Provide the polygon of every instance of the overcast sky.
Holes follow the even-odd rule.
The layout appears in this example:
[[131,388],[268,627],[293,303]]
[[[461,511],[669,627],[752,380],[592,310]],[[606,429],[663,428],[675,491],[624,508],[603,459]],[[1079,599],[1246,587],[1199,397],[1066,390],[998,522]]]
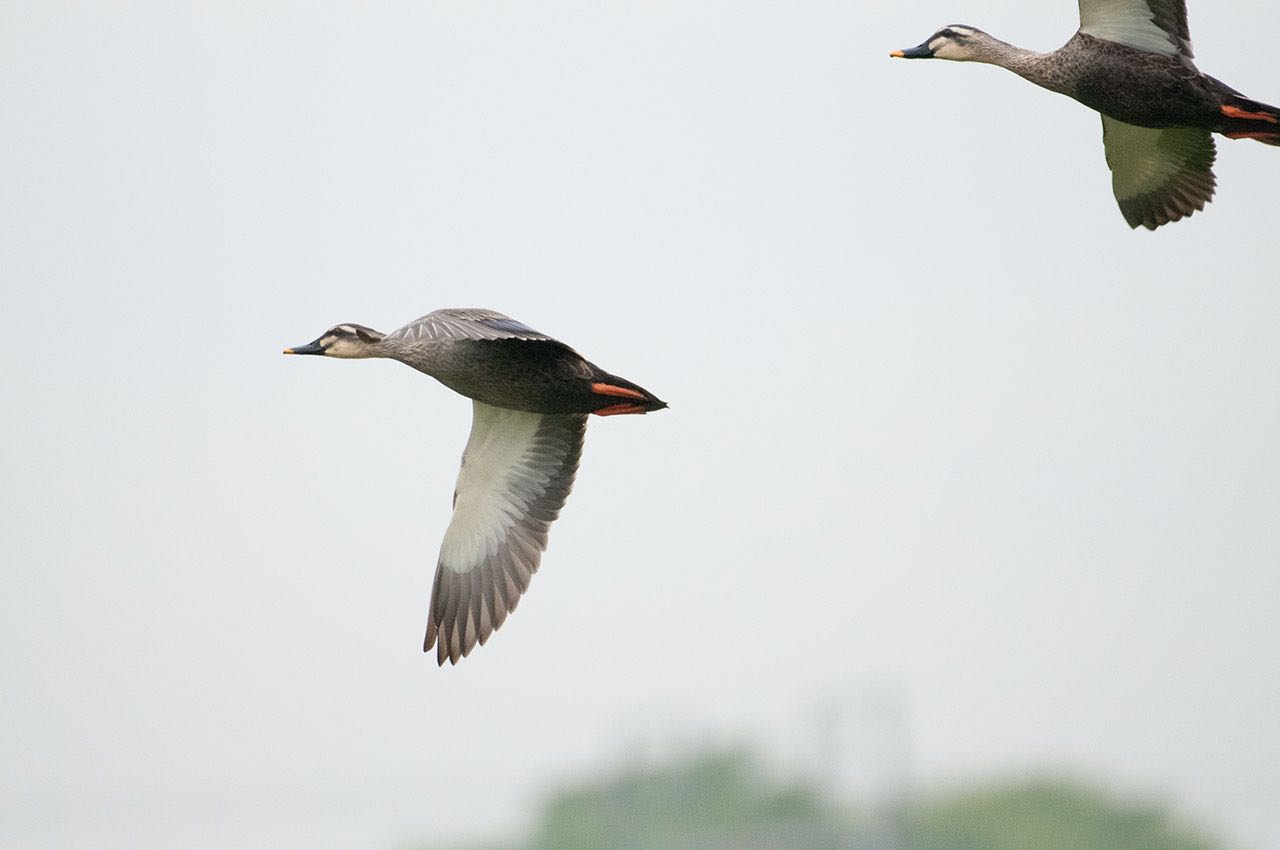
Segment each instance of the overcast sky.
[[[913,770],[921,784],[1051,763],[1168,796],[1248,849],[1280,847],[1280,635],[1280,221],[1280,150],[1220,139],[1218,199],[1203,213],[1154,233],[1129,231],[1112,199],[1097,115],[995,68],[887,59],[947,23],[966,22],[1033,49],[1054,49],[1077,27],[1074,2],[867,2],[67,3],[0,3],[0,273],[6,355],[0,367],[0,519],[5,588],[0,600],[0,847],[385,847],[411,836],[483,834],[522,822],[545,784],[618,751],[630,730],[659,722],[768,739],[822,690],[869,679],[899,688],[910,708]],[[281,357],[341,320],[390,330],[430,309],[490,306],[557,337],[672,404],[658,415],[592,420],[580,476],[529,594],[501,632],[457,668],[440,670],[420,649],[430,583],[471,412],[469,403],[400,364]],[[1258,100],[1280,102],[1279,7],[1265,0],[1199,1],[1190,13],[1200,66]]]

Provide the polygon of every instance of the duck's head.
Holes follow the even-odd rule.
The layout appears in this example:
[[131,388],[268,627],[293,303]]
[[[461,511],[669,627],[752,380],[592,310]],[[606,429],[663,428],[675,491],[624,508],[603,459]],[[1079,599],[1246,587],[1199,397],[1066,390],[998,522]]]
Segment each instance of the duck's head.
[[340,358],[365,358],[379,356],[378,345],[384,338],[383,333],[361,325],[347,323],[332,327],[318,338],[307,344],[285,349],[283,354],[318,355]]
[[922,59],[936,58],[957,61],[980,61],[986,56],[989,48],[1000,43],[996,39],[981,30],[965,25],[956,24],[942,28],[923,43],[915,47],[891,52],[890,56],[895,58]]

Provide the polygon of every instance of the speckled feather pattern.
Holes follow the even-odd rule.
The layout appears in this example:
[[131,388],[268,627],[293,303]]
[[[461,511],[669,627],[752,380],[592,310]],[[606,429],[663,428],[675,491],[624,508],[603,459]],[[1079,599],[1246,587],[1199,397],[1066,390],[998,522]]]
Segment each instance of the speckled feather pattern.
[[1232,90],[1174,56],[1151,53],[1078,33],[1070,42],[1047,58],[1047,64],[1059,68],[1066,85],[1059,90],[1089,107],[1126,123],[1146,127],[1186,127],[1215,128],[1222,120],[1220,108]]

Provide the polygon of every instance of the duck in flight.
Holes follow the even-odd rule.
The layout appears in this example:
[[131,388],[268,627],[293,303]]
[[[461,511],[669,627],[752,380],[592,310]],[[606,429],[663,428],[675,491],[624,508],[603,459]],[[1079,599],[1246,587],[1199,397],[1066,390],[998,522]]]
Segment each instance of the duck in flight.
[[1232,88],[1198,70],[1194,63],[1184,0],[1079,0],[1080,30],[1062,48],[1046,54],[1015,47],[974,28],[961,25],[946,26],[917,47],[891,52],[891,57],[981,62],[1003,67],[1040,86],[1068,96],[1101,113],[1106,159],[1112,173],[1114,195],[1129,226],[1153,229],[1203,209],[1213,196],[1216,182],[1212,169],[1216,153],[1212,133],[1280,146],[1280,109],[1247,98]]
[[668,406],[639,385],[601,370],[566,345],[500,313],[478,309],[440,309],[387,334],[357,324],[337,324],[311,343],[287,349],[283,353],[344,358],[389,358],[407,364],[473,400],[473,420],[454,494],[452,518],[442,542],[429,610],[424,652],[436,645],[438,665],[457,662],[501,626],[528,587],[547,542],[548,530],[568,497],[579,463],[588,415],[642,414]]

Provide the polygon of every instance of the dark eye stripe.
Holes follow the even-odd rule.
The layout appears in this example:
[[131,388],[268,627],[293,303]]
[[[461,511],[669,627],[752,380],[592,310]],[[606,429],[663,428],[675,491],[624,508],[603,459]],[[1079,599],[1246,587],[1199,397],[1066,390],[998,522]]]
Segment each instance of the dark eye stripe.
[[366,343],[376,343],[380,338],[376,332],[370,330],[359,326],[347,325],[340,325],[332,328],[327,335],[337,338],[357,338]]

